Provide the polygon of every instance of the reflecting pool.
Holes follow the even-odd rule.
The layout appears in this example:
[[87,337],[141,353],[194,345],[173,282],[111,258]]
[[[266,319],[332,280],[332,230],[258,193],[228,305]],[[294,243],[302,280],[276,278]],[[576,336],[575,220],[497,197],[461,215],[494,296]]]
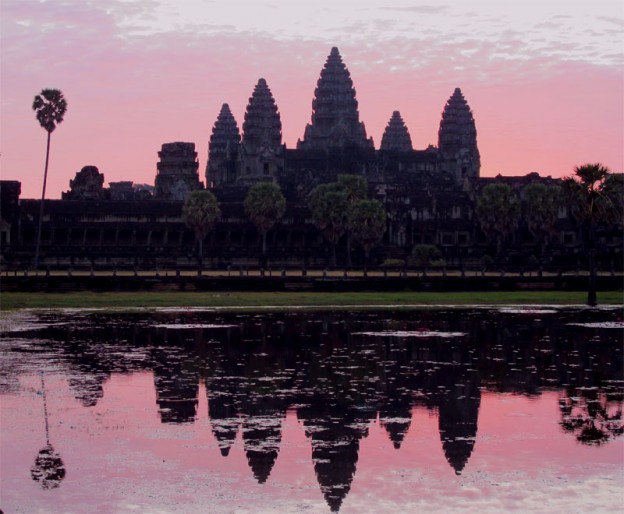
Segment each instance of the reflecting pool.
[[76,310],[2,313],[0,328],[0,508],[6,513],[97,513],[418,512],[619,512],[624,493],[623,374],[623,308],[597,309],[534,307],[508,308],[280,312],[203,310],[199,309],[114,312]]

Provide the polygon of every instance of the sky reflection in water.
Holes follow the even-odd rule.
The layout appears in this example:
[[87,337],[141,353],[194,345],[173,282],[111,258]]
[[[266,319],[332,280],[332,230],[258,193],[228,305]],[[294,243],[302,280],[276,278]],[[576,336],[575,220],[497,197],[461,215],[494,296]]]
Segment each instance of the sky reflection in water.
[[401,312],[266,313],[254,314],[204,312],[3,314],[1,377],[1,507],[6,512],[281,512],[390,512],[431,509],[447,512],[504,511],[618,510],[622,495],[624,448],[622,433],[622,310],[461,310]]

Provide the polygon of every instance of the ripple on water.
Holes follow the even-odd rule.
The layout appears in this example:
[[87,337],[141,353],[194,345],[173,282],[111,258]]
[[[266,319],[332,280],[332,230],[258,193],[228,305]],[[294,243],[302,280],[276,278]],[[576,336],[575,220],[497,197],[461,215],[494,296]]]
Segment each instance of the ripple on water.
[[380,331],[360,332],[356,332],[352,335],[376,336],[381,337],[395,337],[404,338],[415,337],[419,338],[434,337],[448,338],[465,336],[467,334],[463,332],[449,332],[430,330],[415,330],[411,331]]
[[155,328],[180,329],[205,329],[228,328],[236,328],[238,325],[228,324],[207,324],[197,323],[195,324],[157,324],[151,325]]
[[573,323],[569,323],[566,325],[574,326],[578,326],[588,328],[593,328],[616,329],[624,329],[624,321],[606,321],[602,322],[586,322],[581,323],[579,322]]

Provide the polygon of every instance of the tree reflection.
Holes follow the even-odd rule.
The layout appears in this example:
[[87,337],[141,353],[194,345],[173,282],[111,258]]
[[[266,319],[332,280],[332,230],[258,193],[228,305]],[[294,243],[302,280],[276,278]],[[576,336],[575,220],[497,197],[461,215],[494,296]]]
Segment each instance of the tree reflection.
[[564,431],[574,434],[579,442],[589,445],[601,445],[613,438],[622,435],[624,429],[622,413],[623,399],[621,394],[611,394],[595,387],[565,389],[559,400],[559,405],[561,416],[560,424]]
[[58,453],[57,454],[51,444],[46,444],[46,446],[40,450],[35,460],[35,464],[31,469],[31,475],[33,480],[40,483],[42,489],[51,489],[59,487],[60,483],[64,478],[66,473],[65,467],[63,461]]
[[[598,446],[623,434],[623,406],[621,334],[613,330],[583,329],[568,323],[586,317],[590,322],[597,313],[585,311],[549,317],[545,311],[540,314],[430,310],[421,312],[311,313],[218,314],[187,312],[155,315],[146,322],[121,313],[110,323],[105,315],[96,316],[91,325],[56,325],[42,333],[48,341],[71,341],[70,345],[57,345],[67,365],[69,386],[83,406],[93,406],[102,398],[104,381],[113,374],[148,368],[152,370],[158,412],[163,423],[193,423],[198,413],[199,382],[206,383],[208,418],[219,451],[226,457],[237,442],[242,444],[248,466],[258,484],[267,482],[279,456],[285,412],[295,409],[311,446],[311,459],[320,489],[331,511],[339,511],[354,481],[360,446],[376,416],[395,448],[400,451],[410,429],[413,408],[421,406],[437,414],[441,449],[450,467],[459,475],[464,472],[475,449],[482,390],[536,396],[563,388],[559,403],[561,428],[584,444]],[[35,460],[31,475],[45,489],[56,488],[65,475],[64,464],[49,442],[45,390],[42,376],[47,441]]]
[[47,403],[44,375],[41,371],[41,379],[45,426],[46,444],[39,452],[31,469],[31,475],[32,479],[40,484],[43,489],[51,489],[59,487],[60,483],[64,478],[66,473],[63,461],[58,453],[54,449],[50,443],[49,438],[49,429]]

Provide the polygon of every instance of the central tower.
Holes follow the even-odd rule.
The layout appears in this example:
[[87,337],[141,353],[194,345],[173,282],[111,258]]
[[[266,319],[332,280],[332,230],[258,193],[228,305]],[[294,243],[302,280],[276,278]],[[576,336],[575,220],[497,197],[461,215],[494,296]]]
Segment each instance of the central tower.
[[356,93],[348,70],[342,61],[338,48],[333,47],[318,80],[312,104],[312,112],[311,123],[306,126],[303,141],[298,141],[297,148],[303,150],[326,150],[332,147],[340,147],[355,146],[361,148],[374,148],[373,141],[366,137],[366,131],[363,123],[359,121],[358,103],[356,99]]

